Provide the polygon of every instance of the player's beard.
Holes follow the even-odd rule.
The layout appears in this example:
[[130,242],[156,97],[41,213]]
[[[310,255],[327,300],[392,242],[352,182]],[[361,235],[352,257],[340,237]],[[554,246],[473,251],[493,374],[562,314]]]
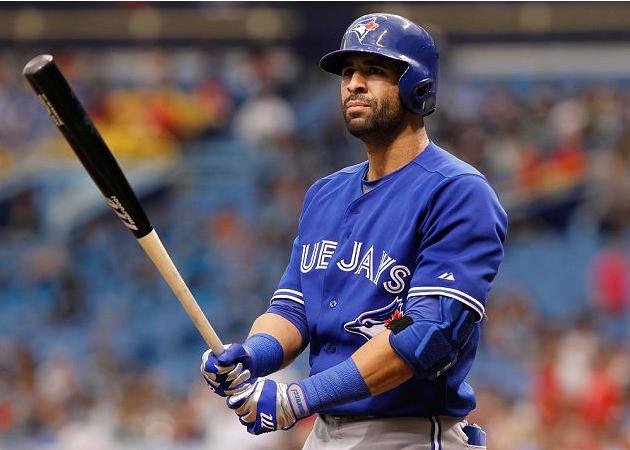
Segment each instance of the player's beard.
[[405,112],[399,98],[398,97],[388,98],[378,102],[372,99],[366,98],[360,95],[356,95],[346,99],[346,102],[353,100],[357,100],[368,104],[372,113],[360,120],[353,120],[353,117],[349,117],[345,105],[342,109],[344,119],[349,133],[365,142],[384,142],[392,140],[399,132],[405,116]]

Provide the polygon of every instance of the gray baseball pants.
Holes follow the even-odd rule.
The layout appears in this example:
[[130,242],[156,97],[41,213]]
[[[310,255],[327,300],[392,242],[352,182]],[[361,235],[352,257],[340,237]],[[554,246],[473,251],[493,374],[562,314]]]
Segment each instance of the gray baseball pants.
[[333,416],[319,416],[316,420],[312,430],[302,450],[481,450],[486,450],[485,446],[468,444],[469,439],[464,429],[468,421],[457,418],[440,416],[429,418],[410,417],[396,418],[375,418],[364,420],[349,421],[342,418],[337,419]]

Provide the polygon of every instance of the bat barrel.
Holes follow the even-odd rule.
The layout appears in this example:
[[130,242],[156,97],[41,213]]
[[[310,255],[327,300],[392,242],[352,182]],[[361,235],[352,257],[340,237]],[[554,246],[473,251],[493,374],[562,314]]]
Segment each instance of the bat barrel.
[[28,62],[24,68],[23,73],[59,129],[63,134],[87,171],[105,197],[109,205],[127,228],[135,235],[139,243],[156,266],[188,314],[206,342],[217,355],[223,351],[222,343],[200,308],[178,271],[149,221],[119,165],[54,61],[52,55],[39,55]]
[[124,225],[138,238],[148,235],[153,228],[116,160],[55,62],[51,55],[39,55],[29,61],[24,67],[23,74],[36,93],[52,119],[62,133],[85,168]]
[[23,71],[23,75],[28,78],[39,72],[45,65],[53,63],[53,56],[46,54],[42,54],[44,55],[39,55],[31,59],[25,66]]

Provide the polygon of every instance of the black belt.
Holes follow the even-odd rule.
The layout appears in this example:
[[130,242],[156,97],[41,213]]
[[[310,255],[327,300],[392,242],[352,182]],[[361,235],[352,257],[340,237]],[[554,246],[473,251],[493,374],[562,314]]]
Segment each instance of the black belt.
[[341,424],[368,420],[379,419],[383,419],[386,417],[378,416],[369,416],[347,415],[333,415],[321,414],[319,415],[326,424]]

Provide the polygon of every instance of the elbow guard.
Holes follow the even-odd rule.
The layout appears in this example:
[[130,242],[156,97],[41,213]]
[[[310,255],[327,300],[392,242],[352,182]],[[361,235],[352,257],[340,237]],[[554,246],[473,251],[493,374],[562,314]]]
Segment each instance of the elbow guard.
[[444,297],[427,296],[418,298],[407,309],[404,317],[390,324],[391,333],[389,339],[390,344],[396,352],[413,370],[416,375],[423,379],[434,380],[455,364],[459,353],[468,341],[476,326],[476,313],[460,302]]

